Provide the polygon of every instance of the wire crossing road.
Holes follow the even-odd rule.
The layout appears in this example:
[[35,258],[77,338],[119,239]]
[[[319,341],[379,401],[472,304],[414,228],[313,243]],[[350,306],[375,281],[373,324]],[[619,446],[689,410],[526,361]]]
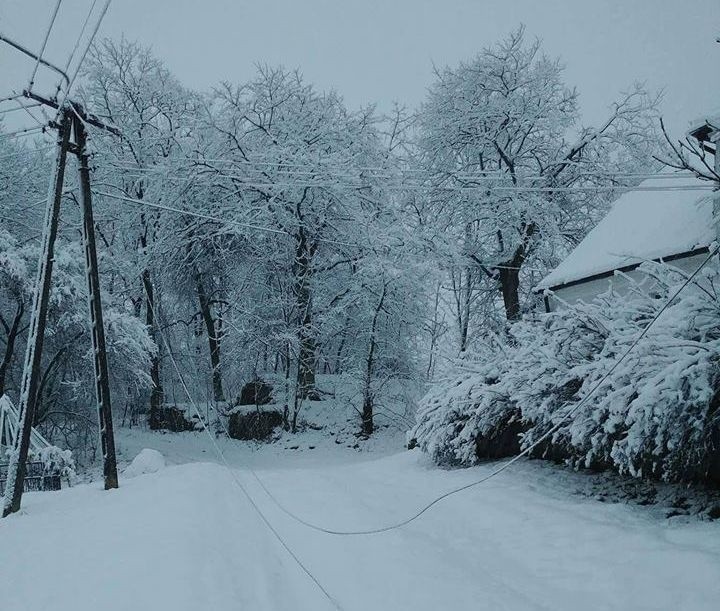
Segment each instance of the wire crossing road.
[[[720,596],[720,526],[716,523],[671,523],[652,517],[646,508],[605,504],[570,494],[579,477],[536,462],[522,463],[479,488],[451,498],[405,528],[369,537],[341,538],[302,529],[273,505],[243,465],[251,461],[275,494],[296,511],[336,528],[371,527],[402,516],[426,499],[481,476],[490,466],[454,471],[430,470],[416,451],[362,460],[354,453],[346,464],[327,467],[331,447],[281,458],[268,449],[254,454],[229,442],[224,449],[238,476],[290,545],[345,610],[565,610],[711,610]],[[57,494],[27,494],[25,512],[0,523],[0,548],[2,607],[10,611],[88,611],[100,605],[107,610],[146,609],[178,611],[251,609],[255,611],[320,611],[333,608],[265,528],[220,464],[190,462],[122,481],[120,489],[106,495],[99,484],[78,486]],[[146,435],[120,440],[127,449],[156,445],[171,462],[193,461],[213,456],[203,436]]]

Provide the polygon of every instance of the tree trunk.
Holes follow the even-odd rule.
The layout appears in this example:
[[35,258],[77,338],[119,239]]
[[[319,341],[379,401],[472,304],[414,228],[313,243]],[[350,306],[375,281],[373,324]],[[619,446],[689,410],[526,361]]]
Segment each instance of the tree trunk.
[[301,399],[318,400],[319,396],[316,389],[316,344],[314,336],[312,309],[312,296],[310,286],[312,247],[308,245],[303,231],[301,229],[297,245],[295,262],[293,268],[295,279],[296,306],[298,311],[299,343],[298,368],[298,381],[299,391]]
[[0,396],[4,395],[7,373],[9,368],[14,354],[15,345],[18,334],[19,336],[20,325],[24,311],[24,304],[21,300],[17,306],[15,315],[12,323],[7,332],[6,347],[2,362],[0,365]]
[[285,343],[284,368],[285,377],[284,381],[285,389],[285,396],[283,408],[283,426],[286,431],[290,429],[289,418],[289,407],[290,385],[291,364],[290,353],[290,347],[289,343]]
[[382,309],[386,293],[386,286],[384,284],[380,298],[374,312],[370,332],[370,339],[366,361],[365,382],[364,380],[363,397],[362,419],[361,432],[365,435],[370,436],[374,429],[373,413],[374,407],[374,398],[371,387],[375,358],[377,325],[380,313]]
[[462,306],[461,313],[459,317],[460,327],[460,348],[461,352],[465,352],[467,348],[470,316],[470,307],[473,295],[472,294],[472,276],[471,271],[468,267],[464,272],[465,278],[465,284],[464,289],[462,292]]
[[509,322],[514,322],[520,319],[519,282],[519,272],[526,258],[530,241],[536,230],[535,223],[530,223],[523,227],[523,239],[509,260],[498,266],[498,274],[506,313],[506,317]]
[[[343,369],[343,365],[342,361],[343,357],[343,353],[347,340],[347,334],[344,332],[338,344],[334,359],[334,367],[331,373],[340,374]],[[350,328],[351,318],[350,312],[346,315],[343,328],[347,330]]]
[[208,296],[203,285],[200,273],[196,271],[196,287],[199,300],[200,310],[207,331],[212,373],[213,396],[215,402],[221,402],[225,400],[223,389],[222,378],[220,352],[220,336],[218,327],[212,313],[212,307]]
[[[163,400],[163,391],[161,383],[160,366],[160,356],[158,351],[152,358],[150,368],[150,374],[152,385],[150,397],[149,416],[149,426],[151,430],[155,430],[159,429],[161,425],[160,418],[160,410]],[[152,283],[149,269],[144,269],[142,275],[142,279],[145,292],[146,302],[146,324],[150,337],[155,341],[156,339],[155,324],[155,310],[154,287]]]
[[320,399],[316,387],[316,343],[310,332],[312,321],[310,317],[306,315],[301,330],[299,357],[299,384],[300,394],[303,399],[316,400]]
[[470,268],[463,268],[458,271],[453,270],[450,275],[453,287],[453,294],[455,302],[455,315],[458,333],[460,352],[465,352],[468,344],[469,324],[473,291],[472,272]]
[[[142,273],[142,281],[145,294],[146,318],[146,327],[151,338],[156,344],[159,352],[151,359],[150,370],[150,375],[152,386],[150,397],[149,414],[148,424],[151,430],[158,430],[161,425],[159,414],[164,397],[161,382],[159,344],[156,340],[155,317],[155,306],[154,287],[149,269],[145,268]],[[143,253],[147,256],[148,236],[149,226],[144,212],[141,216],[141,224],[144,230],[140,235],[140,243]],[[143,189],[139,187],[136,193],[137,199],[143,199]],[[138,300],[136,308],[140,309],[142,300]]]
[[427,380],[431,380],[435,367],[435,353],[440,333],[440,322],[439,318],[440,306],[440,300],[441,284],[438,284],[435,294],[433,316],[432,322],[430,328],[430,344],[428,364],[425,376]]
[[499,277],[506,315],[508,321],[513,322],[520,319],[519,284],[519,267],[514,267],[511,269],[504,267],[499,269]]

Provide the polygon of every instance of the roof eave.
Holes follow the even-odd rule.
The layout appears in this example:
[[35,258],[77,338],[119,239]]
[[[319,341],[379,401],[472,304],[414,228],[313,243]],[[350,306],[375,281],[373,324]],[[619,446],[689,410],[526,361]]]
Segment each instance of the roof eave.
[[720,129],[715,123],[720,123],[720,117],[707,119],[690,128],[688,135],[701,143],[713,141],[715,135]]
[[[538,285],[531,290],[535,293],[539,293],[547,291],[554,292],[563,289],[606,278],[612,277],[616,272],[627,273],[636,269],[647,261],[640,261],[640,262],[594,274],[547,287]],[[668,255],[652,259],[653,262],[661,263],[665,263],[702,254],[709,253],[709,246],[704,246],[672,255]]]

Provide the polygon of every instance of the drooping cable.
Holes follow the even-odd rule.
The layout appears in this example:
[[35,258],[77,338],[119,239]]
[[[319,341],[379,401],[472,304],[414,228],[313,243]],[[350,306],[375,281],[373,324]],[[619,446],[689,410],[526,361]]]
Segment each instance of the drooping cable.
[[[358,536],[379,534],[400,528],[415,521],[437,504],[454,495],[488,481],[498,475],[529,454],[558,431],[579,409],[585,405],[644,338],[655,323],[677,298],[694,280],[700,272],[720,250],[720,246],[716,246],[698,267],[665,303],[612,366],[590,389],[586,395],[560,418],[552,427],[516,456],[502,464],[483,477],[438,496],[411,515],[399,521],[380,527],[366,529],[348,530],[332,529],[309,521],[296,514],[279,501],[251,466],[247,468],[269,498],[281,511],[297,523],[321,533],[338,536]],[[214,444],[221,460],[227,464],[227,460],[218,445]],[[218,417],[219,422],[227,434],[224,424]]]
[[327,528],[313,523],[298,516],[280,503],[255,472],[250,469],[256,480],[276,506],[284,513],[295,521],[313,530],[327,534],[342,536],[348,536],[369,535],[382,533],[402,527],[416,520],[437,504],[449,497],[488,481],[498,475],[529,454],[558,431],[599,389],[642,340],[664,312],[670,307],[675,300],[693,281],[700,272],[720,250],[718,245],[685,281],[655,315],[622,355],[618,358],[610,369],[595,383],[584,397],[564,415],[547,431],[534,442],[516,456],[502,464],[483,477],[464,485],[451,490],[435,498],[409,517],[388,525],[376,528],[353,530],[340,530]]

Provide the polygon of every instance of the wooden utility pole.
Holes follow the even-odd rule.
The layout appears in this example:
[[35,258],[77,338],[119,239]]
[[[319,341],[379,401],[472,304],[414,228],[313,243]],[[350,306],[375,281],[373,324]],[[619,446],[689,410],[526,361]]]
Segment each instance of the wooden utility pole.
[[[67,156],[69,150],[78,156],[80,196],[83,218],[83,239],[90,311],[91,333],[94,361],[95,383],[99,419],[105,489],[118,488],[118,480],[109,385],[107,357],[99,278],[87,148],[85,122],[118,135],[118,130],[85,113],[80,105],[70,104],[59,107],[57,102],[30,92],[24,92],[26,96],[58,111],[58,121],[52,125],[58,129],[56,163],[49,193],[43,232],[43,247],[35,290],[21,387],[19,433],[10,457],[2,512],[3,518],[20,509],[32,428],[37,403],[43,344],[50,294],[55,242],[57,235]],[[71,131],[75,142],[71,143]]]
[[51,281],[54,258],[54,249],[57,233],[70,133],[70,118],[67,110],[61,110],[59,120],[56,159],[55,167],[49,191],[44,223],[42,252],[35,289],[24,364],[19,406],[19,433],[10,457],[6,487],[4,492],[3,517],[18,511],[20,507],[25,477],[27,459],[36,406],[45,328],[50,295]]
[[76,152],[79,162],[80,195],[83,218],[83,241],[85,256],[90,311],[91,331],[94,359],[96,396],[98,412],[103,463],[104,484],[105,490],[118,488],[118,480],[107,362],[106,347],[98,270],[94,220],[92,206],[88,157],[86,147],[87,136],[78,108],[73,117],[73,129],[75,138]]

